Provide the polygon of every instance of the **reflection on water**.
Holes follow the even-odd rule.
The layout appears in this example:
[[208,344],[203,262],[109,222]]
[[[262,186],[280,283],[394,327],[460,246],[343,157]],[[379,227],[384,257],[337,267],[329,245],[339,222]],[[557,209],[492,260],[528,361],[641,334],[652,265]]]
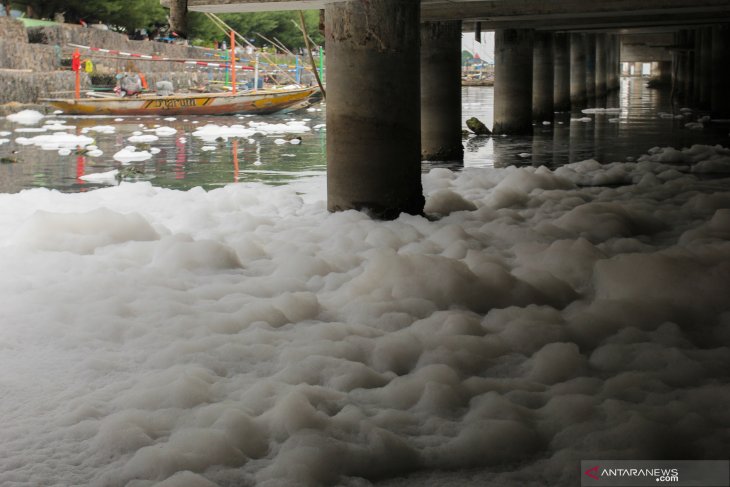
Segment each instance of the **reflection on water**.
[[[66,130],[54,132],[90,136],[103,154],[95,157],[85,150],[72,150],[70,155],[60,155],[58,150],[46,150],[34,145],[23,145],[17,142],[17,138],[51,134],[53,131],[27,133],[28,127],[0,120],[0,131],[12,132],[3,138],[10,140],[0,145],[0,157],[4,158],[0,168],[0,192],[16,192],[26,188],[39,187],[53,188],[66,192],[78,192],[115,183],[114,179],[101,182],[86,181],[80,178],[85,175],[119,170],[125,180],[147,180],[157,186],[179,189],[187,189],[198,186],[209,189],[233,182],[257,181],[272,184],[284,184],[304,174],[326,171],[325,145],[324,116],[321,104],[296,113],[262,116],[200,117],[193,118],[129,117],[123,118],[95,117],[54,117],[66,126]],[[193,135],[196,130],[207,124],[222,126],[243,125],[250,123],[284,124],[290,121],[304,122],[312,130],[302,134],[258,134],[243,138],[220,138],[211,143]],[[153,153],[149,159],[136,162],[120,162],[113,157],[125,146],[136,146],[137,151],[146,150]],[[154,130],[161,127],[175,128],[175,134],[160,135],[158,140],[146,143],[132,142],[128,139],[135,134],[154,134]],[[88,131],[99,126],[113,127],[113,133]],[[290,139],[300,138],[299,144],[292,144]],[[48,118],[31,128],[38,127],[48,122]]]
[[[200,186],[209,189],[233,182],[262,182],[270,184],[284,184],[296,178],[326,171],[324,104],[318,104],[308,110],[294,113],[263,116],[209,117],[166,119],[155,117],[129,117],[122,119],[95,117],[59,117],[68,126],[67,133],[79,135],[86,129],[103,125],[113,126],[113,133],[89,133],[103,154],[95,157],[84,151],[72,151],[69,155],[17,143],[16,138],[39,135],[28,130],[38,126],[26,127],[0,119],[0,171],[0,192],[16,192],[25,188],[40,187],[54,188],[66,192],[79,192],[115,182],[91,182],[80,179],[83,175],[119,170],[128,178],[151,181],[156,186],[184,189]],[[676,109],[673,114],[668,92],[646,89],[641,78],[624,78],[621,91],[608,100],[607,106],[618,110],[601,113],[559,113],[552,125],[536,124],[533,136],[473,137],[464,140],[465,152],[464,166],[547,165],[551,167],[592,158],[604,163],[634,159],[655,146],[687,147],[697,143],[730,145],[728,125],[714,124],[699,130],[687,128],[686,123],[697,121],[698,115]],[[278,124],[294,120],[306,123],[313,130],[299,135],[301,142],[295,145],[281,139],[292,138],[284,134],[257,135],[245,138],[221,138],[212,143],[192,135],[197,128],[210,123],[222,126],[255,122]],[[464,87],[463,92],[463,121],[475,115],[489,127],[493,126],[493,87]],[[131,144],[128,139],[136,132],[148,133],[158,127],[173,127],[177,132],[147,144],[136,144],[139,150],[151,150],[155,152],[149,160],[124,164],[113,158],[120,149]],[[424,162],[424,171],[435,165]],[[462,165],[446,164],[457,169]]]
[[[472,137],[465,141],[465,166],[546,165],[552,167],[592,158],[604,163],[635,159],[654,146],[688,147],[694,144],[730,145],[730,125],[719,123],[708,125],[699,130],[686,127],[688,123],[696,122],[701,115],[676,107],[672,109],[668,91],[647,89],[642,78],[623,78],[621,92],[609,97],[606,106],[614,110],[597,113],[557,113],[553,125],[535,124],[533,136],[481,137]],[[464,121],[471,116],[477,116],[491,128],[493,124],[493,89],[489,87],[468,87],[463,90]]]

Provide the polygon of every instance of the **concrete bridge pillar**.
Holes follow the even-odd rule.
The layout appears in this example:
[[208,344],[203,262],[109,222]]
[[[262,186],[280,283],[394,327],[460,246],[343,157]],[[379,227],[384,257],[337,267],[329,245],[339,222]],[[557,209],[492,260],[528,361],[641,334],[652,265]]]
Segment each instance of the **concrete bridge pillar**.
[[586,92],[586,102],[589,107],[594,107],[596,99],[596,39],[595,34],[585,34],[584,37],[585,46]]
[[586,54],[585,49],[586,45],[583,34],[574,33],[570,35],[570,62],[571,66],[570,83],[571,108],[578,111],[586,107]]
[[710,109],[711,105],[712,81],[712,27],[706,27],[701,30],[701,41],[699,53],[697,61],[698,61],[700,68],[698,83],[699,87],[699,92],[698,107],[704,110]]
[[554,90],[553,94],[554,98],[554,110],[560,112],[570,111],[570,39],[568,34],[564,33],[556,33],[554,36]]
[[660,84],[665,85],[669,85],[671,82],[671,61],[658,61],[651,64],[651,79]]
[[686,49],[687,45],[687,34],[685,30],[681,30],[675,33],[675,44],[677,48],[673,55],[674,69],[675,76],[674,77],[673,90],[676,98],[681,101],[685,100],[686,92],[685,94],[687,71],[687,53]]
[[618,35],[610,34],[607,41],[607,48],[608,54],[607,58],[608,65],[607,69],[608,73],[608,91],[616,91],[620,89],[621,64],[620,61],[620,39]]
[[692,105],[695,103],[693,97],[694,91],[694,38],[695,38],[693,29],[686,31],[686,45],[687,49],[685,52],[684,62],[685,62],[684,95],[685,104]]
[[495,31],[495,75],[494,98],[494,132],[501,134],[528,134],[532,132],[532,101],[533,45],[534,30],[526,29],[500,29]]
[[615,76],[615,90],[620,90],[621,86],[620,74],[621,66],[621,37],[618,35],[614,35],[614,42],[612,47],[613,51],[614,62]]
[[693,30],[694,38],[693,65],[693,85],[692,97],[695,108],[699,108],[700,102],[701,80],[701,60],[702,38],[702,28],[698,28]]
[[449,21],[445,22],[426,22],[421,24],[420,32],[421,46],[420,54],[421,84],[420,90],[421,102],[421,158],[427,160],[463,160],[464,149],[462,145],[461,120],[461,21]]
[[728,90],[727,82],[730,77],[730,24],[717,25],[712,27],[712,71],[711,110],[713,115],[724,117],[730,116],[730,90]]
[[606,99],[608,82],[608,43],[606,34],[596,34],[595,39],[595,86],[596,106],[601,107],[605,107],[606,103]]
[[328,3],[325,12],[325,40],[328,59],[327,100],[327,161],[328,210],[368,209],[380,218],[395,218],[402,212],[417,214],[422,212],[424,204],[421,181],[420,151],[420,97],[419,36],[420,3],[409,0],[353,0],[346,2]]
[[539,122],[547,121],[552,122],[554,119],[554,73],[553,34],[545,32],[535,32],[534,38],[533,61],[533,100],[532,111],[533,119]]

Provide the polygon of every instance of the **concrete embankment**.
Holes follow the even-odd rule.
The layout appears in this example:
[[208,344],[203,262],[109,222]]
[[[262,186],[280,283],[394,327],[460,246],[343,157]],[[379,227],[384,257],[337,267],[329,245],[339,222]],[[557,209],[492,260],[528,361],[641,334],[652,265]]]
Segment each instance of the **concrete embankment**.
[[[36,104],[40,98],[72,96],[74,86],[74,74],[70,69],[70,58],[74,49],[73,44],[148,55],[153,55],[175,59],[205,59],[211,52],[200,48],[149,41],[129,40],[126,35],[110,31],[67,24],[26,29],[21,22],[0,16],[0,103]],[[94,67],[91,76],[84,71],[81,75],[81,90],[88,90],[96,81],[92,76],[104,76],[108,79],[120,72],[128,71],[143,72],[152,87],[157,80],[168,79],[178,88],[197,86],[211,79],[218,79],[224,76],[221,72],[174,62],[146,61],[135,58],[85,50],[81,50],[82,59],[90,59]]]

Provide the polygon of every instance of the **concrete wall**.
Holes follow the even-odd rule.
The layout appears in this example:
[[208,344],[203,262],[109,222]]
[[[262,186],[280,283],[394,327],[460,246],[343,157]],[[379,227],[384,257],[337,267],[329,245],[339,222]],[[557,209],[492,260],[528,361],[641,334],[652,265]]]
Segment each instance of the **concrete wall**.
[[60,58],[53,46],[49,46],[34,44],[30,44],[12,39],[0,37],[0,68],[7,69],[27,69],[45,72],[56,70],[59,65]]
[[[26,103],[36,103],[39,98],[69,96],[74,88],[74,74],[62,64],[67,64],[74,50],[70,43],[134,53],[146,54],[179,59],[203,59],[208,51],[198,48],[147,41],[131,41],[123,34],[74,25],[64,25],[26,29],[21,22],[5,17],[0,18],[0,104],[13,102]],[[110,59],[111,54],[97,53],[87,50],[80,50],[83,59],[91,59],[97,71],[113,74],[121,71],[132,70],[144,72],[151,87],[157,80],[166,79],[171,80],[177,88],[185,88],[203,83],[209,79],[208,69],[171,62],[149,62],[121,56],[117,59]],[[82,89],[88,89],[91,85],[89,76],[82,72]],[[213,79],[220,79],[224,76],[222,70],[211,71]]]
[[27,34],[24,25],[19,21],[5,17],[0,17],[0,38],[13,39],[22,42],[27,42]]
[[[54,71],[49,73],[35,72],[9,72],[0,70],[0,84],[3,88],[0,93],[0,103],[18,102],[23,103],[35,103],[40,98],[53,96],[60,97],[70,97],[74,88],[74,73],[70,71]],[[84,74],[81,79],[82,89],[88,89],[90,85],[89,78]]]
[[[61,46],[65,57],[69,57],[74,48],[68,44],[75,44],[92,47],[98,47],[113,50],[180,59],[201,59],[205,57],[206,51],[199,48],[148,41],[129,40],[126,35],[113,32],[73,25],[63,25],[59,26],[28,28],[29,43],[51,46]],[[182,70],[181,64],[177,63],[154,62],[135,60],[131,58],[116,60],[108,59],[112,54],[99,53],[81,49],[81,53],[84,58],[91,58],[93,63],[108,65],[115,69],[123,69],[128,62],[134,62],[138,69],[142,69],[146,72],[158,72]]]

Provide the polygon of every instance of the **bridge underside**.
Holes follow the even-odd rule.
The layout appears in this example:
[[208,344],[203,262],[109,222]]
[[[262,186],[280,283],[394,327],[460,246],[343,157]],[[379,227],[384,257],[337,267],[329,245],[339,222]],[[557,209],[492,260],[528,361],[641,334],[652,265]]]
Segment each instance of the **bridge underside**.
[[[472,29],[475,22],[481,22],[481,28],[487,30],[510,28],[524,28],[553,30],[596,29],[621,29],[646,26],[678,26],[699,23],[720,23],[730,19],[730,6],[727,0],[600,0],[595,1],[575,0],[556,0],[548,2],[541,0],[420,0],[420,21],[461,20],[466,30]],[[188,0],[188,8],[193,11],[222,12],[242,12],[319,9],[339,0]]]
[[721,116],[730,116],[730,91],[725,88],[730,78],[730,0],[489,0],[339,0],[188,0],[188,9],[218,13],[316,9],[325,9],[325,46],[327,54],[328,202],[330,210],[367,209],[387,218],[402,212],[417,213],[424,207],[420,181],[420,157],[435,160],[460,158],[462,153],[459,120],[460,73],[453,67],[460,62],[460,31],[495,31],[495,74],[494,131],[504,133],[531,133],[533,124],[551,120],[553,112],[605,106],[607,93],[619,88],[620,62],[653,62],[656,79],[673,84],[673,92],[682,103]]

